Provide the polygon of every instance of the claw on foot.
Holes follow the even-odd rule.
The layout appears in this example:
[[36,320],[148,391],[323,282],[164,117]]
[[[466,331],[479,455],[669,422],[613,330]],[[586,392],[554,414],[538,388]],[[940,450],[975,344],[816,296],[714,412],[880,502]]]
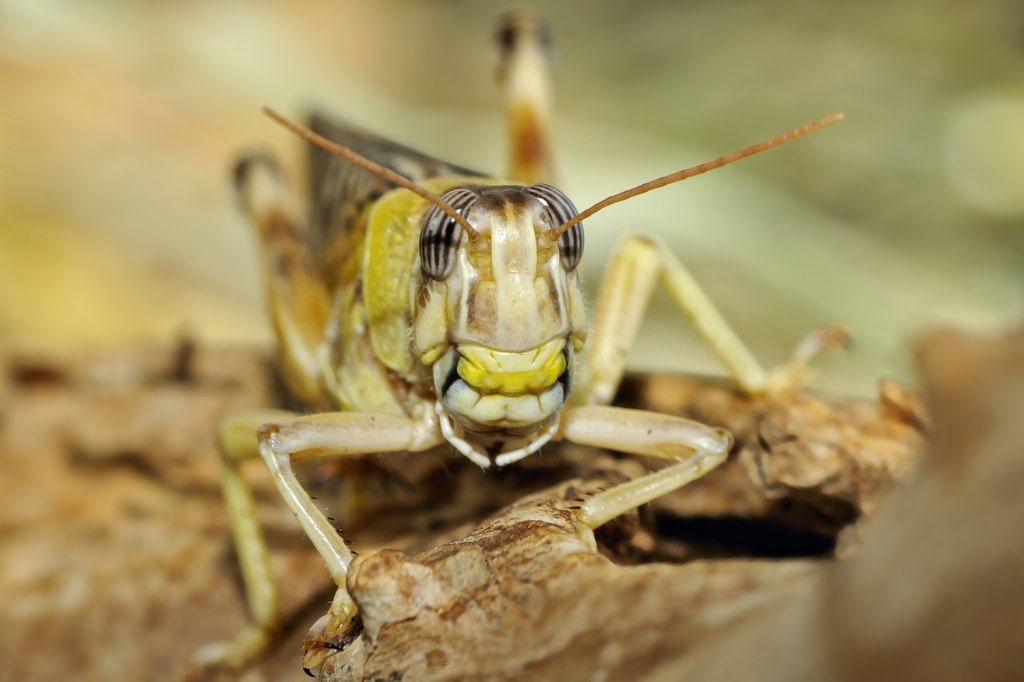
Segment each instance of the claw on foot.
[[803,338],[794,351],[791,362],[798,363],[809,363],[822,353],[833,348],[848,348],[852,339],[847,330],[840,326],[812,331]]
[[806,335],[795,348],[789,362],[785,365],[771,372],[768,376],[763,391],[756,392],[777,396],[796,392],[813,376],[814,371],[811,363],[822,353],[835,348],[848,348],[851,338],[844,327],[834,327],[813,331]]
[[304,641],[304,650],[302,662],[303,669],[309,676],[314,677],[313,670],[319,667],[330,653],[342,651],[354,640],[358,633],[355,607],[343,588],[338,591],[344,593],[344,599],[336,598],[330,610],[313,624]]

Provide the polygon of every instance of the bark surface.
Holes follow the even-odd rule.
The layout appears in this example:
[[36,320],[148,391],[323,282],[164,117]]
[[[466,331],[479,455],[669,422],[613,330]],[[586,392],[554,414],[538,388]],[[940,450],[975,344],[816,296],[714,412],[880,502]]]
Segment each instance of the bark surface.
[[[708,679],[1005,679],[1017,674],[1023,662],[1024,556],[1024,501],[1017,482],[1024,479],[1024,333],[986,340],[948,331],[931,336],[919,352],[929,408],[917,394],[885,381],[874,403],[803,394],[784,401],[749,401],[714,380],[634,375],[622,389],[620,403],[688,415],[733,430],[738,443],[728,462],[705,479],[599,530],[596,549],[578,529],[570,508],[589,493],[659,465],[580,447],[554,447],[508,471],[487,474],[443,450],[426,455],[383,455],[355,465],[310,467],[305,478],[360,552],[348,580],[363,617],[352,643],[317,671],[323,679]],[[190,655],[203,644],[232,637],[246,622],[245,606],[220,496],[213,436],[218,420],[234,409],[283,403],[268,359],[258,351],[185,346],[175,349],[5,357],[0,395],[1,497],[0,680],[173,679],[186,671]],[[243,679],[300,680],[299,647],[306,628],[327,608],[331,582],[258,464],[250,472],[290,620],[279,648]]]

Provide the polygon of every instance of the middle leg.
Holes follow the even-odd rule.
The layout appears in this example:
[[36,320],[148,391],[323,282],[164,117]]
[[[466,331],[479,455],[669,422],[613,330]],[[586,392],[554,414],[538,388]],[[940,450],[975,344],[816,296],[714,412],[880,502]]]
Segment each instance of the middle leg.
[[765,370],[752,355],[682,263],[660,241],[650,237],[632,235],[623,241],[609,265],[599,293],[595,310],[596,315],[590,345],[590,386],[586,401],[590,404],[608,404],[614,396],[625,369],[626,361],[656,283],[660,283],[680,310],[685,314],[709,349],[713,352],[742,391],[750,395],[784,393],[798,389],[811,373],[810,362],[823,351],[844,344],[847,338],[845,330],[834,328],[811,332],[798,344],[789,362],[773,370]]

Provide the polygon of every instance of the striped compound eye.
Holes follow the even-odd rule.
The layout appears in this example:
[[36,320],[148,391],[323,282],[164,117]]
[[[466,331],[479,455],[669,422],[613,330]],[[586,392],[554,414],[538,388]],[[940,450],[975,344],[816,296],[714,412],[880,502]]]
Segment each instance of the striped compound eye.
[[[464,232],[463,228],[439,207],[433,205],[426,215],[420,233],[419,247],[422,269],[427,276],[436,280],[442,280],[448,277],[454,266],[458,248]],[[447,192],[441,200],[464,217],[468,210],[477,200],[478,196],[468,189],[460,188]]]
[[[564,193],[550,185],[542,184],[535,184],[528,187],[526,191],[539,200],[546,207],[552,228],[556,228],[575,217],[578,213],[577,209]],[[559,236],[557,244],[562,265],[567,272],[576,268],[582,257],[584,242],[582,223],[577,223]]]

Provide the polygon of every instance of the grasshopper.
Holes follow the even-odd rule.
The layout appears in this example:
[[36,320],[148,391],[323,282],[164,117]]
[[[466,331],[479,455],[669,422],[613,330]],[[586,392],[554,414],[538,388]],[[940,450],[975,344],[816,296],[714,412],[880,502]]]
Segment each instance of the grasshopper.
[[314,198],[307,229],[274,163],[263,156],[244,159],[235,170],[239,197],[259,236],[269,306],[280,348],[284,383],[297,399],[321,412],[303,415],[277,410],[252,411],[227,418],[219,432],[223,490],[253,622],[233,643],[208,647],[201,660],[238,667],[266,652],[282,619],[251,492],[239,472],[245,462],[261,458],[285,501],[324,560],[338,590],[328,612],[309,630],[303,664],[307,671],[319,664],[358,615],[345,584],[353,552],[296,479],[294,461],[398,451],[422,452],[445,443],[484,469],[508,466],[553,441],[563,440],[668,460],[670,465],[587,498],[577,512],[587,530],[697,479],[726,459],[733,441],[729,432],[679,417],[610,406],[654,284],[660,283],[727,369],[741,391],[751,394],[775,394],[795,389],[806,379],[813,356],[843,340],[836,329],[812,333],[799,345],[789,363],[771,372],[761,368],[678,259],[653,237],[626,236],[611,262],[589,321],[578,271],[584,245],[583,220],[608,205],[762,151],[836,120],[836,115],[729,155],[624,191],[580,213],[552,181],[546,28],[532,17],[518,13],[504,17],[498,31],[501,60],[498,77],[510,126],[511,180],[497,179],[435,159],[353,128],[315,117],[309,129],[266,112],[313,143]]

